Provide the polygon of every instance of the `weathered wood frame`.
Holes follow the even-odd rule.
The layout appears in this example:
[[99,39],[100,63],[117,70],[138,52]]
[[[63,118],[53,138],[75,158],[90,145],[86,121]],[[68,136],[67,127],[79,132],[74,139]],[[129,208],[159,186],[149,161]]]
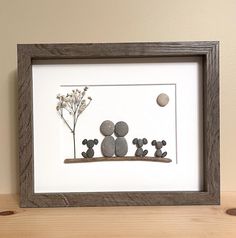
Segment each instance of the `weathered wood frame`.
[[[19,103],[18,107],[19,117],[19,148],[20,170],[20,207],[48,207],[71,206],[124,206],[157,205],[177,205],[210,204],[220,204],[220,194],[219,133],[219,42],[185,42],[151,43],[107,43],[85,44],[18,44],[18,87]],[[98,59],[121,58],[169,57],[185,57],[187,56],[197,56],[202,57],[203,67],[203,132],[204,146],[203,150],[204,156],[204,187],[203,191],[197,192],[121,192],[100,192],[78,193],[34,193],[34,158],[33,145],[34,141],[33,130],[33,106],[32,102],[33,98],[32,85],[32,61],[37,60],[60,59]]]

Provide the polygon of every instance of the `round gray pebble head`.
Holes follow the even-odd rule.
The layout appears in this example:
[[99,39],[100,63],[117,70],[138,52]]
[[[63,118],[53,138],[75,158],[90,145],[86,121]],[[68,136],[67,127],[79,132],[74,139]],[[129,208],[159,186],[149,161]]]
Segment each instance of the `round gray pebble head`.
[[168,94],[163,93],[159,94],[156,100],[158,105],[162,107],[165,107],[169,102],[169,96],[167,95]]
[[109,136],[113,134],[114,130],[115,127],[113,122],[109,120],[105,120],[107,121],[103,121],[100,127],[100,129],[101,133],[105,136]]
[[158,141],[156,144],[156,148],[159,149],[161,149],[163,147],[162,142]]
[[139,148],[141,148],[143,145],[144,144],[142,139],[138,139],[137,146]]
[[92,140],[88,140],[87,144],[88,148],[92,148],[94,145],[94,141]]
[[124,137],[126,134],[127,136],[127,134],[129,130],[129,128],[126,122],[122,121],[118,122],[115,124],[115,133],[117,137]]

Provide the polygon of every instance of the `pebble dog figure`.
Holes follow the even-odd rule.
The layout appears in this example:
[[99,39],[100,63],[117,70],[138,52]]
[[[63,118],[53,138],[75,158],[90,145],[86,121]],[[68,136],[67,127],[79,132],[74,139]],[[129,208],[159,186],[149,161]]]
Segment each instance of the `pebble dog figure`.
[[135,156],[139,157],[143,157],[147,155],[148,154],[148,150],[143,150],[143,145],[146,145],[148,142],[149,141],[145,138],[142,139],[134,138],[132,142],[135,146],[136,144],[137,150],[136,148]]
[[96,139],[93,140],[89,139],[91,140],[84,139],[82,142],[83,145],[87,145],[88,148],[86,152],[82,152],[82,156],[85,158],[91,158],[94,156],[94,152],[93,148],[95,144],[96,145],[98,144],[98,140]]
[[162,152],[162,150],[161,150],[163,146],[167,146],[165,145],[167,144],[165,140],[159,141],[153,140],[152,143],[152,145],[156,147],[156,151],[154,155],[155,157],[164,158],[167,154],[167,152]]

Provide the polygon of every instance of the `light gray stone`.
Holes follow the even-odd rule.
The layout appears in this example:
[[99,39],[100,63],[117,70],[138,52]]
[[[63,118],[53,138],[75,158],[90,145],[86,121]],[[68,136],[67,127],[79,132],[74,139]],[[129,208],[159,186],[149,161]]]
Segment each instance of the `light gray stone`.
[[129,130],[129,128],[126,122],[122,121],[120,121],[116,123],[115,126],[115,133],[117,137],[124,137],[126,134],[127,136],[127,134]]
[[169,96],[167,94],[163,93],[162,93],[159,95],[158,96],[156,100],[158,105],[162,107],[165,107],[169,102]]
[[101,144],[101,151],[104,157],[112,157],[115,153],[115,139],[111,136],[106,136],[103,140]]
[[106,121],[103,121],[100,127],[100,129],[101,133],[105,136],[109,136],[113,134],[114,130],[115,127],[113,122],[109,120],[104,120]]
[[126,139],[122,137],[118,137],[115,141],[115,155],[118,157],[122,157],[126,155],[128,151],[128,145]]

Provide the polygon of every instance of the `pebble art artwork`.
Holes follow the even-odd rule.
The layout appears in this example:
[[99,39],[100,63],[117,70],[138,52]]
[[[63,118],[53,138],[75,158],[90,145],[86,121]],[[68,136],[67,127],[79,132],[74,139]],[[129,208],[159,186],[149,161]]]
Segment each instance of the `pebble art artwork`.
[[[83,162],[106,161],[140,160],[144,161],[171,162],[171,159],[163,158],[167,155],[167,151],[163,152],[162,149],[166,144],[166,140],[159,141],[153,140],[151,144],[155,146],[155,150],[154,157],[147,156],[148,150],[144,148],[148,143],[147,138],[134,138],[132,142],[136,147],[134,156],[127,156],[128,152],[128,145],[127,141],[125,137],[129,132],[129,128],[128,124],[124,121],[119,121],[116,123],[110,120],[106,120],[101,123],[100,128],[100,132],[104,137],[101,143],[101,153],[103,157],[95,157],[94,146],[99,143],[98,139],[83,139],[82,144],[87,146],[87,149],[81,153],[83,158],[76,158],[75,127],[78,119],[80,115],[89,105],[92,99],[91,97],[87,97],[87,100],[85,97],[88,87],[86,87],[82,90],[76,89],[77,90],[72,90],[72,92],[65,95],[57,95],[57,99],[59,100],[57,104],[56,109],[61,118],[72,133],[73,137],[74,158],[72,159],[69,158],[64,161],[66,163]],[[169,102],[169,96],[164,93],[160,93],[156,99],[156,103],[161,107],[165,107]],[[74,115],[73,126],[67,121],[67,117],[64,117],[63,110],[66,110],[70,115]]]

